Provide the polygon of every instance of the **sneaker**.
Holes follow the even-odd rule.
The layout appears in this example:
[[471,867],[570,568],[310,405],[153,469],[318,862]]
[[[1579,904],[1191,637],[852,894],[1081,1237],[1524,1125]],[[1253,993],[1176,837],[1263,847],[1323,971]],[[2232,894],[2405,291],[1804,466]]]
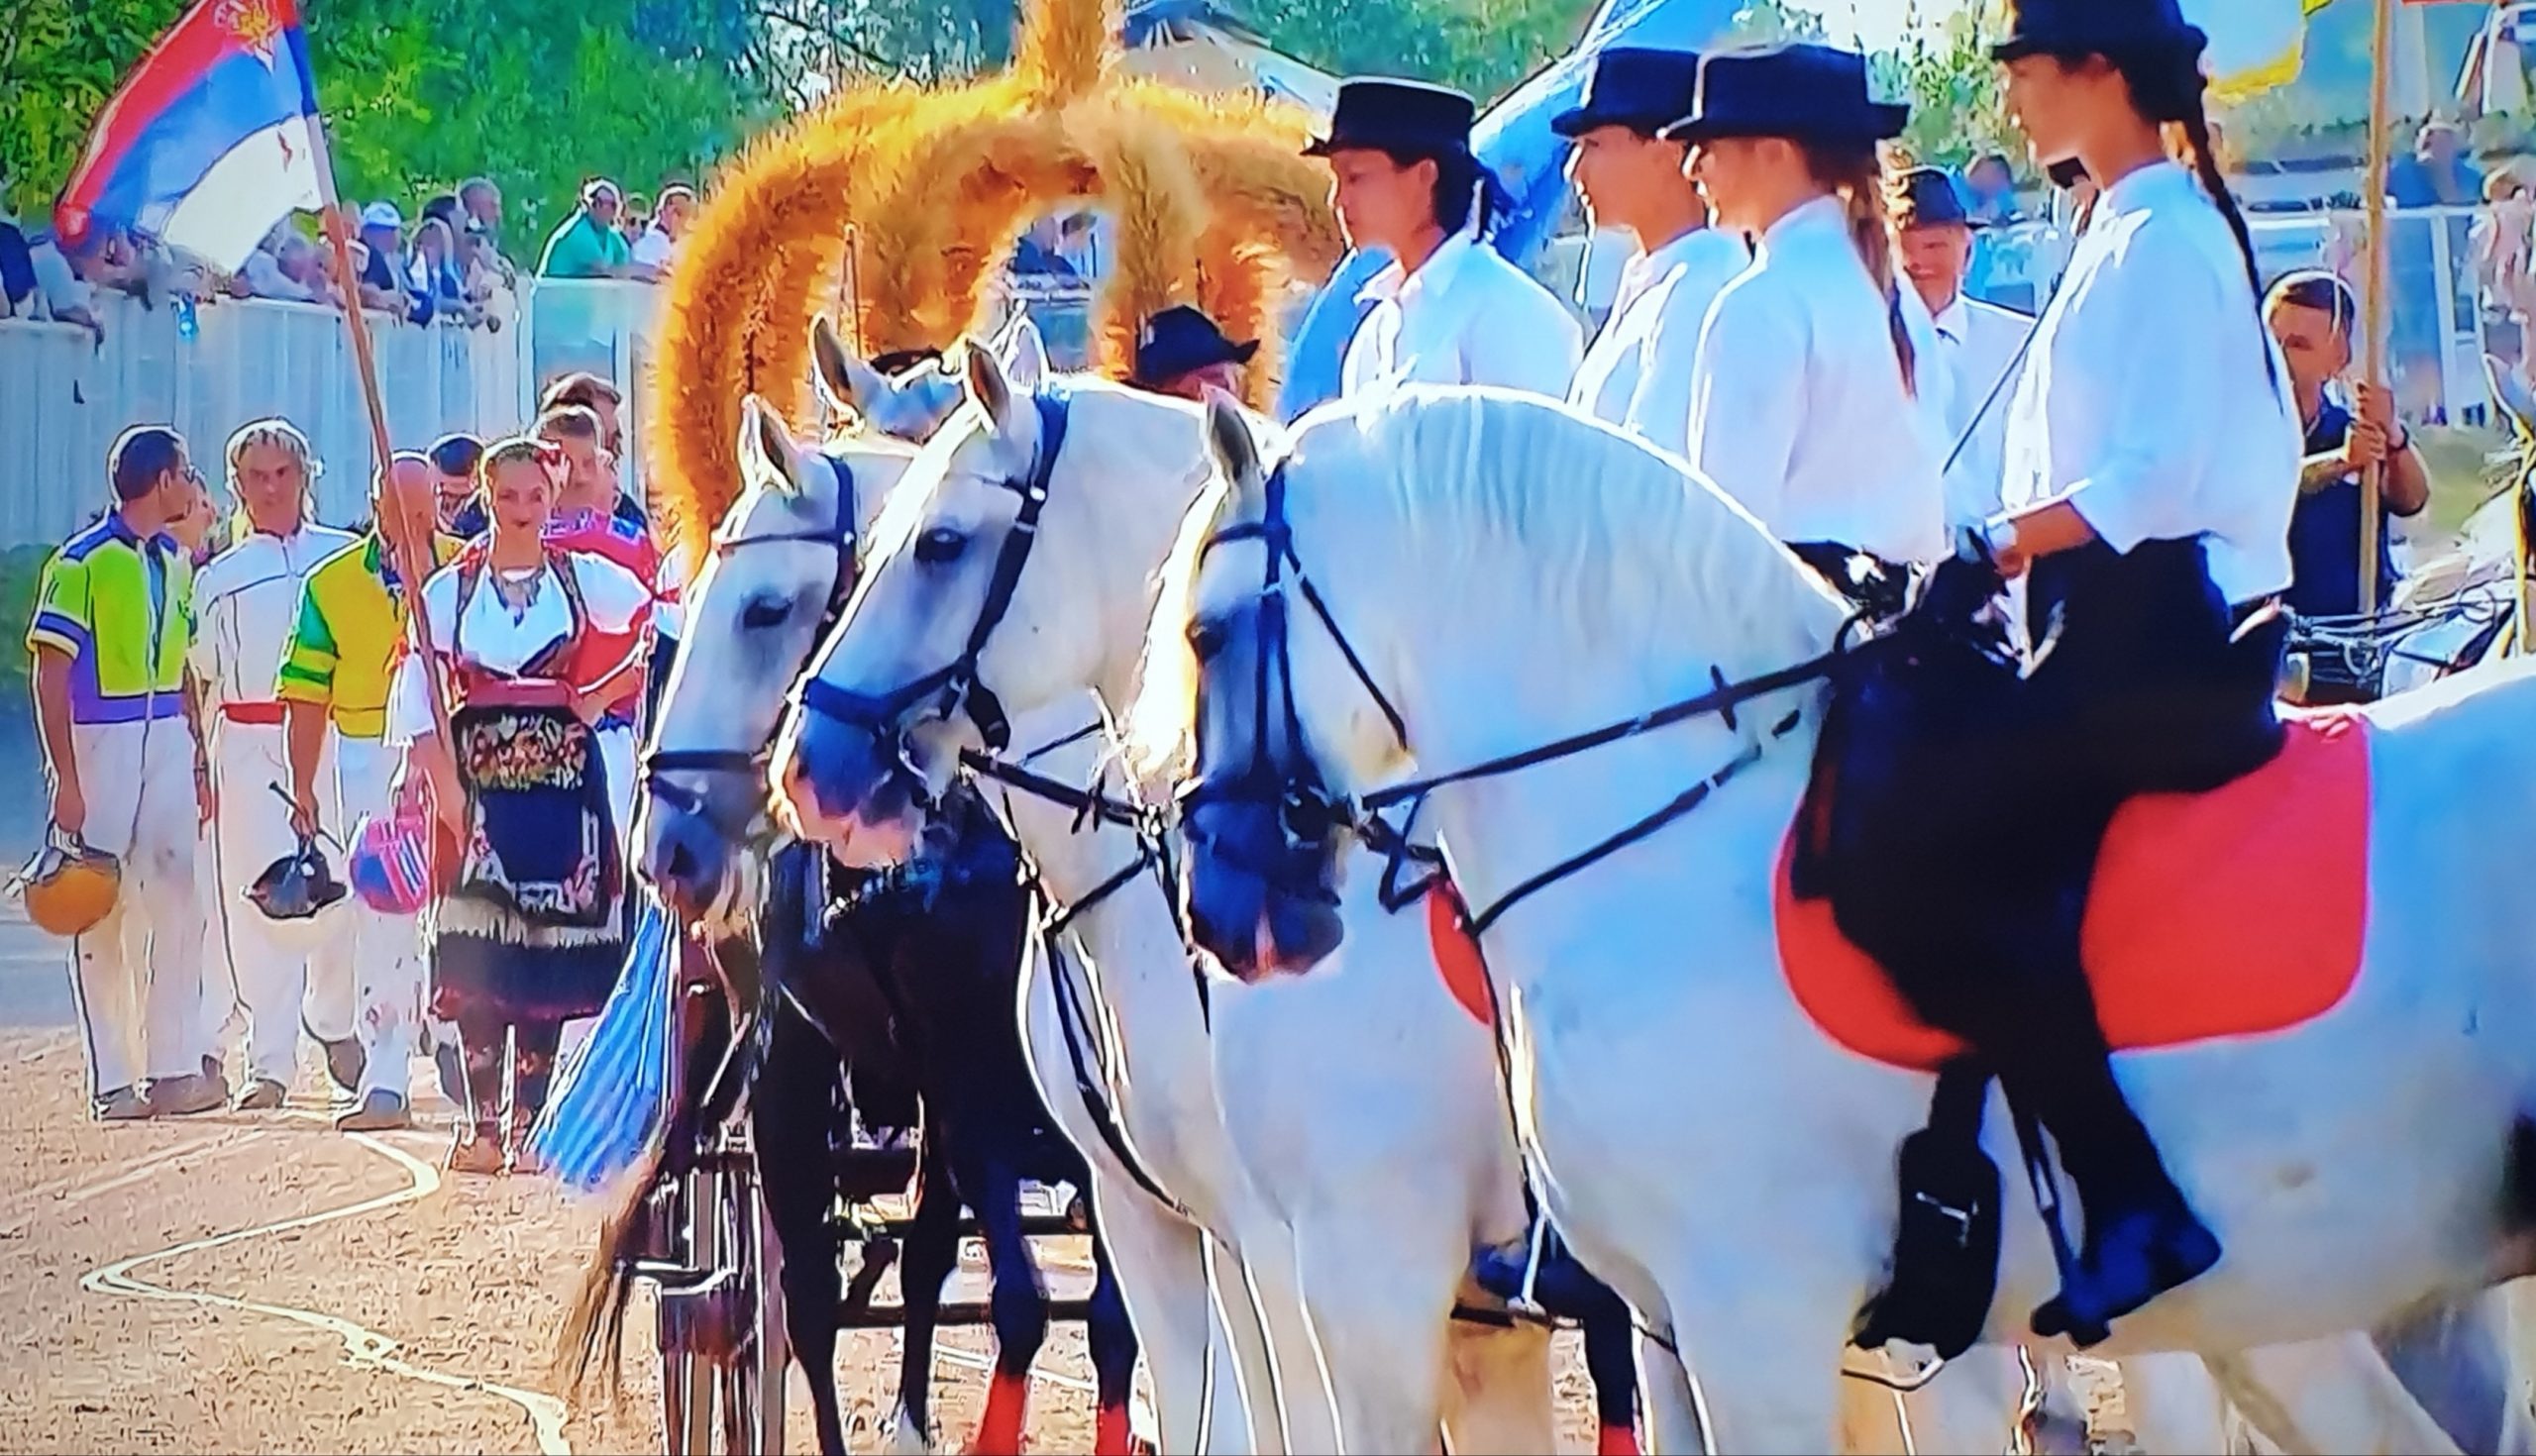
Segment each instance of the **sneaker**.
[[155,1116],[185,1116],[224,1108],[228,1101],[226,1086],[203,1077],[199,1072],[174,1077],[153,1080],[146,1094]]
[[366,1094],[360,1106],[337,1117],[334,1123],[335,1129],[342,1132],[370,1132],[404,1129],[412,1126],[412,1118],[405,1098],[385,1090],[374,1090]]
[[357,1095],[366,1066],[366,1051],[355,1038],[322,1041],[329,1078],[344,1095]]
[[251,1081],[235,1101],[234,1108],[241,1111],[257,1111],[279,1109],[284,1103],[287,1089],[279,1082],[268,1078],[258,1078]]
[[156,1110],[149,1099],[136,1087],[126,1086],[102,1094],[92,1100],[92,1115],[96,1120],[108,1122],[150,1120]]

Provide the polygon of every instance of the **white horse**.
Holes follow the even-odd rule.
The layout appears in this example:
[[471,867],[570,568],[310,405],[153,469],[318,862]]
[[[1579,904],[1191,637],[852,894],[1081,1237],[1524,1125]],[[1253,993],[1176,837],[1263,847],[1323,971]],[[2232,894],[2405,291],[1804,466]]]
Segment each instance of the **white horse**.
[[[756,902],[765,860],[759,826],[767,807],[767,780],[758,766],[777,731],[787,692],[815,648],[853,565],[841,555],[868,535],[885,499],[916,455],[913,447],[885,437],[861,437],[814,450],[792,441],[773,412],[752,397],[744,406],[739,452],[746,488],[718,530],[712,557],[687,595],[679,661],[662,700],[653,739],[655,788],[647,797],[635,840],[637,861],[683,917],[727,936]],[[1197,1230],[1149,1197],[1102,1140],[1062,1059],[1050,1062],[1040,1050],[1044,1100],[1091,1166],[1101,1228],[1153,1377],[1156,1412],[1166,1450],[1199,1451],[1202,1421],[1212,1425],[1217,1450],[1283,1450],[1285,1437],[1273,1422],[1254,1436],[1243,1390],[1273,1390],[1265,1336],[1246,1292],[1228,1303],[1218,1332]],[[1194,1100],[1214,1112],[1202,1063],[1194,1079],[1157,1076],[1139,1100],[1147,1108]],[[820,379],[835,405],[847,355],[823,323],[817,336]],[[1025,1005],[1037,1013],[1053,1009],[1048,979],[1025,970]],[[922,1447],[923,1424],[899,1410],[891,1425],[902,1446]],[[1213,1185],[1184,1175],[1185,1197],[1201,1198]],[[1195,1005],[1183,955],[1176,998]],[[1217,1362],[1210,1341],[1234,1352]],[[1308,1427],[1301,1450],[1315,1449]]]
[[[1315,904],[1343,861],[1235,804],[1228,776],[1259,772],[1349,799],[1413,772],[1475,765],[1699,693],[1817,657],[1843,627],[1845,606],[1730,499],[1655,452],[1558,407],[1498,392],[1408,390],[1375,405],[1309,418],[1277,468],[1288,569],[1267,592],[1268,474],[1240,414],[1216,408],[1210,429],[1228,489],[1200,508],[1150,643],[1139,738],[1155,748],[1180,745],[1197,718],[1201,777],[1240,812],[1199,811],[1189,877],[1196,929],[1238,975],[1301,971],[1344,930]],[[1588,1261],[1673,1335],[1704,1380],[1712,1434],[1725,1450],[1824,1450],[1839,1402],[1823,1371],[1882,1274],[1896,1217],[1892,1152],[1926,1115],[1930,1079],[1847,1053],[1815,1026],[1784,987],[1770,909],[1778,851],[1809,779],[1824,687],[1805,681],[1711,716],[1433,793],[1426,803],[1465,894],[1482,906],[1618,832],[1727,763],[1749,759],[1692,812],[1540,888],[1487,933],[1490,966],[1511,1013],[1521,1112],[1548,1203]],[[2536,1087],[2536,988],[2524,972],[2536,904],[2517,892],[2510,844],[2536,804],[2536,686],[2505,671],[2464,689],[2430,688],[2372,712],[2370,863],[2378,868],[2363,972],[2338,1008],[2279,1034],[2123,1056],[2123,1077],[2181,1184],[2227,1243],[2216,1270],[2122,1321],[2107,1352],[2197,1349],[2258,1422],[2272,1405],[2239,1351],[2352,1330],[2528,1270],[2529,1170],[2517,1163]],[[1992,1339],[2015,1341],[2055,1278],[2031,1201],[2013,1180]],[[1272,599],[1291,625],[1269,701],[1260,701],[1260,624]],[[1306,573],[1361,668],[1293,583]],[[1268,885],[1236,856],[1320,881]]]
[[[1470,1391],[1468,1382],[1438,1382],[1426,1355],[1406,1361],[1397,1352],[1486,1349],[1482,1333],[1444,1321],[1472,1243],[1501,1243],[1525,1228],[1517,1165],[1486,1032],[1439,985],[1420,917],[1383,914],[1368,872],[1345,886],[1346,968],[1301,982],[1217,989],[1215,1028],[1215,1076],[1241,1156],[1297,1233],[1306,1284],[1350,1450],[1417,1447]],[[1078,388],[1028,564],[980,655],[977,676],[1019,720],[1071,702],[1086,687],[1113,703],[1126,691],[1156,571],[1208,468],[1194,409],[1147,395]],[[864,587],[815,672],[834,687],[877,697],[957,658],[978,621],[1018,501],[1004,483],[1028,470],[1037,449],[1036,421],[1026,402],[989,366],[968,368],[980,406],[932,476],[910,486],[880,531]],[[1922,1449],[1996,1448],[2024,1387],[2012,1353],[1966,1360],[1968,1368],[1902,1404],[1859,1382],[1848,1388],[1860,1449],[1900,1449],[1905,1424]],[[847,816],[823,814],[796,781],[794,810],[859,858],[886,859],[904,847]],[[938,725],[918,725],[916,757],[935,778],[948,773],[953,742]],[[2172,1451],[2214,1449],[2220,1436],[2215,1398],[2205,1426],[2173,1430]],[[1176,941],[1139,985],[1171,986],[1185,977]],[[1132,1003],[1116,1013],[1131,1063],[1149,1044]],[[1679,1389],[1683,1378],[1667,1357],[1649,1375]],[[839,801],[864,790],[849,767],[839,776]],[[2204,1376],[2195,1367],[2160,1381],[2165,1389]],[[1016,723],[1016,748],[1041,741]],[[815,743],[785,763],[822,758]],[[812,721],[803,737],[835,737]]]

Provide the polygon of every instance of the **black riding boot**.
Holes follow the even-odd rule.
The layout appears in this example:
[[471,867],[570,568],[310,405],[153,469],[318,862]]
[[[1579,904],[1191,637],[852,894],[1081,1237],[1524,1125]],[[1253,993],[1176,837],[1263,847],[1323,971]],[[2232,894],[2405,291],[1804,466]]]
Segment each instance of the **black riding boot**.
[[2019,971],[1996,982],[1999,1034],[1984,1039],[2008,1092],[2049,1130],[2083,1214],[2084,1236],[2060,1296],[2036,1309],[2031,1325],[2040,1337],[2067,1336],[2082,1349],[2105,1339],[2112,1321],[2207,1271],[2220,1259],[2220,1244],[2192,1211],[2112,1074],[2110,1054],[2077,954],[2086,876],[2075,877],[2076,892],[2060,897],[2053,924],[2012,945]]

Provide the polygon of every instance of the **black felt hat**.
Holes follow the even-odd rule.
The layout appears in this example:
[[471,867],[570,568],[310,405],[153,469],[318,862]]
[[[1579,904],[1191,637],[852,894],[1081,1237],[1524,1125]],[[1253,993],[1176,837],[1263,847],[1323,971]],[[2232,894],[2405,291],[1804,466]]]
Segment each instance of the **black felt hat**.
[[1652,137],[1670,122],[1687,115],[1695,101],[1700,60],[1697,52],[1641,48],[1611,48],[1598,53],[1578,106],[1558,114],[1550,124],[1556,135],[1572,139],[1603,126],[1621,126]]
[[2007,0],[2004,35],[1992,46],[1992,55],[2001,62],[2039,53],[2072,54],[2170,52],[2197,59],[2207,45],[2207,34],[2185,20],[2177,0]]
[[1259,348],[1258,340],[1236,343],[1228,339],[1212,319],[1196,308],[1180,304],[1158,312],[1147,321],[1137,344],[1131,382],[1143,387],[1157,388],[1182,375],[1217,364],[1247,364]]
[[1963,202],[1962,195],[1953,175],[1940,167],[1917,167],[1895,178],[1888,201],[1888,213],[1895,226],[1903,228],[1946,225],[1976,226]]
[[1876,102],[1870,92],[1865,57],[1860,53],[1813,44],[1792,44],[1767,50],[1708,55],[1702,60],[1692,109],[1658,133],[1662,138],[1696,143],[1732,137],[1773,137],[1801,141],[1873,143],[1900,135],[1910,115],[1907,106]]
[[1455,89],[1417,81],[1386,78],[1359,78],[1342,82],[1333,110],[1329,134],[1306,147],[1305,156],[1325,156],[1340,150],[1378,150],[1417,156],[1450,156],[1467,153],[1477,108],[1471,97]]

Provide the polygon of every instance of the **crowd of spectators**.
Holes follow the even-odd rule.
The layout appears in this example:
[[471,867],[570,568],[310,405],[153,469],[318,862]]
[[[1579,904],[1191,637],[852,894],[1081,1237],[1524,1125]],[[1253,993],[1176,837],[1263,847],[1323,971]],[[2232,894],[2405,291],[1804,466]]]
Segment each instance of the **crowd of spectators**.
[[[278,223],[234,273],[131,233],[101,228],[69,246],[40,222],[19,220],[0,203],[0,317],[45,319],[87,327],[101,339],[105,330],[94,298],[101,290],[127,293],[155,306],[174,299],[198,303],[231,296],[341,306],[349,294],[370,311],[408,322],[499,329],[518,318],[519,274],[502,242],[503,200],[499,185],[481,176],[425,200],[411,223],[394,200],[373,201],[359,209],[349,279],[307,217]],[[696,192],[685,182],[665,183],[654,207],[602,177],[584,184],[580,206],[555,229],[538,260],[537,275],[560,278],[613,278],[658,282],[667,276],[696,206]]]

